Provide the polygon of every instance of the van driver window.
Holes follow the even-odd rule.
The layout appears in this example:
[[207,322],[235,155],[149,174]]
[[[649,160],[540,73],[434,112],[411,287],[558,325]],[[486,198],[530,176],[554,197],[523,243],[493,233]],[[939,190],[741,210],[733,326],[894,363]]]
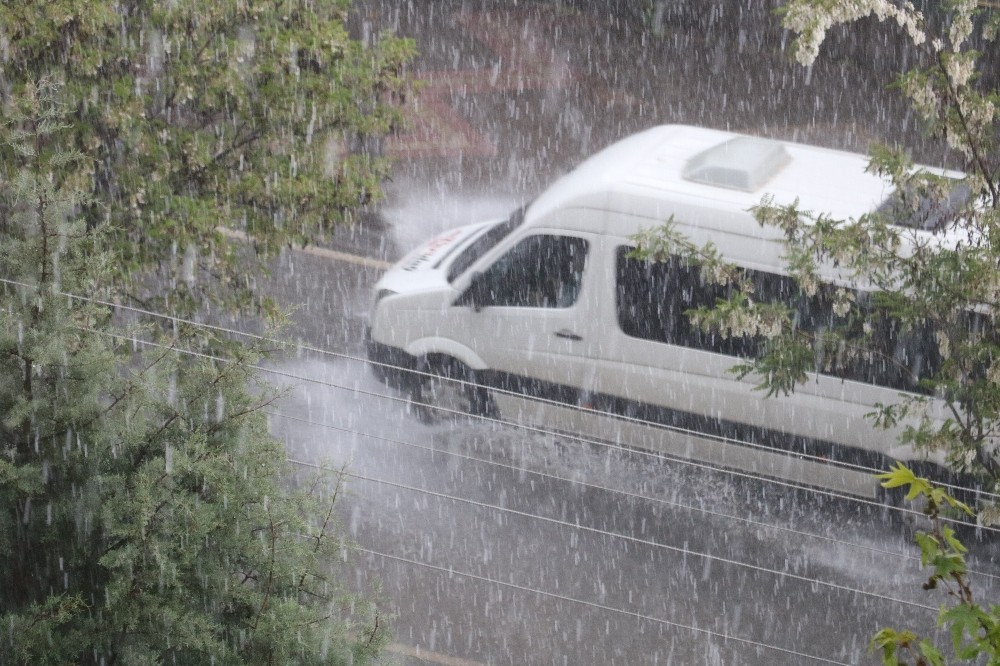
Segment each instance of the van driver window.
[[588,246],[587,241],[581,238],[567,236],[533,235],[522,240],[487,269],[480,279],[483,289],[480,304],[486,306],[547,308],[564,308],[572,306],[576,301],[580,290]]

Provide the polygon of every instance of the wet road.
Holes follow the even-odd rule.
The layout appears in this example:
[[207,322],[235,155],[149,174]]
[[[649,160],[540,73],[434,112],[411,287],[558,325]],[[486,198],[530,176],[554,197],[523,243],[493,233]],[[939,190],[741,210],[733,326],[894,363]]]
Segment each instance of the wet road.
[[[360,590],[376,584],[395,618],[391,660],[407,664],[729,664],[878,663],[866,650],[869,637],[884,624],[931,630],[940,598],[923,593],[908,522],[883,508],[510,425],[456,419],[431,426],[420,421],[401,397],[374,380],[359,361],[370,293],[379,265],[349,257],[288,251],[277,263],[268,288],[296,310],[291,335],[334,354],[307,352],[279,363],[292,392],[272,415],[272,429],[287,442],[290,457],[311,465],[348,466],[348,496],[340,503],[343,522],[362,550],[347,570]],[[881,92],[886,77],[842,44],[829,61],[810,72],[788,63],[783,48],[788,38],[773,26],[766,3],[705,3],[718,9],[670,19],[659,36],[641,33],[606,1],[584,12],[569,3],[365,2],[357,17],[358,31],[372,35],[387,27],[416,37],[423,53],[417,69],[428,83],[412,102],[411,132],[386,146],[400,160],[378,220],[335,234],[327,248],[359,257],[387,260],[439,230],[504,213],[591,152],[642,127],[668,122],[693,123],[864,150],[871,138],[906,141],[931,157],[936,149],[913,137],[901,105]],[[975,567],[993,573],[994,546],[978,545]],[[977,576],[983,598],[996,597],[995,578]],[[896,57],[892,46],[882,45],[882,58]]]

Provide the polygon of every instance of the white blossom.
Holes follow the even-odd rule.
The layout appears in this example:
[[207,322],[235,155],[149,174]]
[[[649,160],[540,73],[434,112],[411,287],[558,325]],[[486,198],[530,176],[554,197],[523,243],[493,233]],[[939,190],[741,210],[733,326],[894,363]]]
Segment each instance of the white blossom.
[[943,331],[939,330],[934,334],[937,340],[939,352],[943,360],[950,358],[950,339]]
[[1000,361],[993,361],[987,371],[986,376],[988,381],[996,385],[1000,385]]
[[954,5],[952,23],[949,32],[949,40],[953,50],[958,51],[971,34],[973,29],[972,16],[978,5],[978,0],[957,0]]
[[788,5],[784,21],[785,27],[799,34],[795,56],[802,65],[811,65],[817,57],[820,46],[824,40],[827,32],[834,26],[852,22],[868,16],[874,16],[880,21],[892,19],[905,30],[913,43],[918,45],[926,42],[926,35],[923,29],[923,15],[909,2],[894,3],[889,0],[842,0],[838,2],[818,3],[799,0]]
[[837,316],[843,317],[847,315],[850,310],[852,304],[855,300],[854,293],[846,289],[838,288],[834,295],[834,301],[832,305],[832,309]]
[[810,272],[804,272],[797,277],[800,289],[809,297],[815,296],[819,287],[819,282],[816,275]]

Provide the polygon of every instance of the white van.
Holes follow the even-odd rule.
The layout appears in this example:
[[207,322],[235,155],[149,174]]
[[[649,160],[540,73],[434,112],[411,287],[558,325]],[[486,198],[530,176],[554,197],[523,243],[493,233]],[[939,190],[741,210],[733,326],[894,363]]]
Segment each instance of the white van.
[[[470,409],[492,414],[498,404],[489,395],[513,392],[695,431],[738,446],[766,445],[792,458],[807,456],[884,468],[891,459],[916,460],[916,452],[897,443],[897,432],[874,429],[865,417],[877,402],[896,402],[937,360],[932,335],[901,334],[885,322],[883,361],[859,362],[838,377],[818,373],[789,396],[764,398],[752,376],[739,381],[729,370],[757,344],[753,340],[720,338],[690,326],[685,310],[714,303],[722,288],[701,282],[698,268],[677,260],[654,263],[631,258],[632,235],[673,218],[675,228],[699,246],[711,241],[726,258],[750,271],[762,290],[789,301],[799,298],[794,283],[784,275],[780,231],[761,227],[748,212],[767,193],[779,205],[798,201],[801,209],[849,219],[878,208],[892,192],[884,180],[865,172],[868,160],[860,155],[688,126],[660,126],[630,137],[597,153],[509,218],[466,226],[447,232],[407,255],[378,281],[370,322],[369,357],[375,362],[406,369],[420,369],[490,387],[469,391]],[[807,303],[799,325],[821,327],[827,313],[810,311]],[[697,459],[700,445],[688,443],[683,450]],[[737,466],[761,470],[754,461]]]

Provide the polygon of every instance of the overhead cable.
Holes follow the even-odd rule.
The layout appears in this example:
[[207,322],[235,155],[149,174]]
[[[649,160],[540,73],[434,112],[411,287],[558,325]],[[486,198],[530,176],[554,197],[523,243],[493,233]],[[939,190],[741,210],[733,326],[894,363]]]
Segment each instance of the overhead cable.
[[[522,398],[527,397],[514,391],[454,378],[445,378],[430,372],[396,366],[344,353],[288,341],[284,341],[254,333],[179,317],[150,310],[99,299],[61,292],[66,297],[148,316],[170,320],[175,322],[231,335],[244,337],[285,347],[393,370],[403,370],[417,376],[452,382],[472,388],[484,388],[499,394]],[[638,425],[646,426],[778,454],[789,455],[785,450],[767,445],[655,422],[605,411],[595,410],[540,397],[530,397],[535,402],[583,411]],[[875,474],[881,473],[886,470],[839,460],[837,467]],[[796,458],[810,460],[829,465],[830,461],[824,457],[802,452],[794,454]],[[526,427],[522,424],[461,412],[463,415],[495,422],[502,422],[517,427]],[[944,482],[935,482],[940,487],[960,491],[970,491],[971,489]],[[0,278],[0,283],[26,287],[33,286],[26,283]],[[426,408],[439,411],[455,411],[428,403],[416,403]],[[1000,500],[1000,494],[976,490],[979,496]],[[356,388],[327,383],[328,386],[345,390],[358,391]],[[390,399],[394,397],[368,391],[372,396]],[[673,458],[679,462],[686,463],[685,458]]]
[[[350,428],[323,423],[274,411],[266,411],[270,416],[363,437],[394,445],[410,447],[438,454],[497,467],[521,474],[530,474],[547,479],[622,496],[628,499],[653,503],[733,521],[754,527],[768,529],[793,535],[822,541],[872,553],[910,561],[919,565],[922,558],[904,552],[885,549],[844,540],[829,536],[759,521],[670,500],[641,494],[561,476],[538,470],[509,464],[402,440],[385,437]],[[1000,580],[1000,575],[969,569],[968,574],[987,578]]]
[[[702,463],[688,459],[597,440],[593,440],[576,435],[551,431],[533,426],[486,417],[478,417],[482,420],[513,427],[529,432],[558,437],[591,445],[677,463],[735,477],[747,479],[875,507],[913,515],[922,515],[921,512],[903,507],[889,505],[859,497],[738,471]],[[347,386],[254,364],[248,364],[247,367],[254,370],[304,382],[338,389],[391,401],[435,409],[465,417],[471,416],[460,411],[419,402],[410,399]],[[104,335],[130,343],[166,349],[204,359],[227,363],[233,360],[202,352],[194,351],[114,333],[89,329],[83,329],[94,333]],[[1000,528],[981,526],[977,529],[1000,533]],[[964,524],[957,520],[942,516],[943,521]]]
[[[682,554],[778,577],[824,587],[837,591],[890,602],[936,613],[938,608],[921,603],[879,594],[823,580],[740,561],[729,558],[662,543],[629,535],[625,535],[593,527],[465,498],[411,486],[396,482],[344,471],[344,476],[444,499],[564,527],[621,540],[635,544]],[[289,459],[291,464],[327,471],[336,471],[318,464]]]
[[850,666],[846,663],[755,640],[714,631],[707,629],[647,615],[637,612],[579,599],[539,589],[498,580],[475,574],[385,553],[368,548],[357,546],[357,551],[378,557],[428,569],[451,576],[459,576],[502,587],[546,597],[559,601],[572,603],[661,625],[689,631],[715,639],[740,643],[758,648],[780,652],[799,658],[840,666]]

